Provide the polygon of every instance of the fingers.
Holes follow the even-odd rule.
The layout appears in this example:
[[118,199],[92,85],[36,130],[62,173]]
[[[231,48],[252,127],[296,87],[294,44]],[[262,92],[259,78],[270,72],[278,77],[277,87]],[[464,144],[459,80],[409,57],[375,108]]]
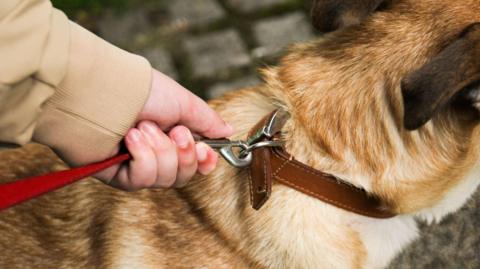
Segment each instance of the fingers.
[[150,93],[145,105],[140,114],[138,119],[152,121],[158,124],[163,131],[177,125],[183,125],[192,131],[201,135],[211,138],[218,138],[231,136],[233,132],[232,127],[225,123],[216,112],[212,109],[202,100],[193,94],[175,81],[160,72],[153,70],[152,85]]
[[197,157],[198,163],[198,172],[203,175],[207,175],[211,173],[215,168],[218,161],[218,154],[214,151],[207,145],[204,143],[198,143],[196,146]]
[[231,126],[223,121],[217,113],[206,104],[203,100],[189,92],[185,92],[186,97],[179,100],[180,112],[180,123],[184,125],[194,132],[209,138],[221,138],[231,136],[234,130]]
[[127,148],[132,156],[132,160],[128,165],[124,165],[119,169],[117,174],[110,183],[112,186],[126,190],[134,191],[145,188],[155,187],[159,188],[180,187],[185,186],[194,175],[198,172],[204,175],[209,174],[215,167],[218,160],[217,154],[209,147],[205,143],[196,144],[190,131],[185,126],[177,126],[169,132],[168,137],[155,123],[146,121],[139,124],[137,128],[131,129],[126,136],[125,141]]
[[148,187],[154,187],[167,188],[174,185],[177,177],[177,167],[178,163],[176,146],[165,133],[163,133],[157,125],[151,122],[141,122],[139,126],[146,138],[150,147],[154,153],[157,168],[157,172],[154,183]]
[[133,127],[127,134],[125,138],[125,144],[132,157],[132,159],[128,165],[124,165],[119,169],[118,173],[110,183],[110,185],[121,189],[133,191],[152,186],[155,181],[157,173],[157,167],[155,153],[149,145],[147,139],[141,131]]
[[178,126],[170,131],[169,136],[175,143],[177,152],[178,162],[178,168],[177,172],[176,181],[173,187],[183,187],[188,181],[188,180],[194,176],[197,170],[197,156],[195,144],[194,140],[191,133],[186,127],[182,126]]

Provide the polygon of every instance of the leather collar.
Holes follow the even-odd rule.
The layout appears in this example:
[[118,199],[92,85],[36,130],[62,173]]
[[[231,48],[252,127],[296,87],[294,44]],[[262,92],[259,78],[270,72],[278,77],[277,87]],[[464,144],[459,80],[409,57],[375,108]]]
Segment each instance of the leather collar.
[[[390,218],[396,215],[381,199],[334,176],[317,170],[298,161],[281,147],[261,147],[253,150],[253,157],[249,172],[250,197],[252,208],[259,210],[264,205],[271,195],[272,183],[273,180],[284,185],[339,208],[368,217],[379,218]],[[255,141],[268,141],[279,139],[281,127],[276,129],[276,133],[272,136],[260,135],[264,127],[269,125],[275,121],[278,111],[273,111],[256,124],[249,134],[249,140],[255,139]]]

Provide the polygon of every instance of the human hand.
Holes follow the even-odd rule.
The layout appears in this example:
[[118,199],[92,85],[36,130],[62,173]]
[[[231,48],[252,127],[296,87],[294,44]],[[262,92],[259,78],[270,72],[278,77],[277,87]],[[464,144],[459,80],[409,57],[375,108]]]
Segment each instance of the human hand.
[[138,118],[136,127],[131,129],[125,137],[125,144],[133,159],[128,163],[115,166],[96,174],[98,178],[112,186],[127,190],[135,190],[152,187],[183,187],[195,173],[208,174],[215,168],[218,158],[217,154],[204,143],[195,144],[191,131],[199,135],[211,138],[220,138],[232,135],[233,131],[232,127],[227,124],[202,100],[162,73],[154,70],[153,75],[151,92],[145,105]]

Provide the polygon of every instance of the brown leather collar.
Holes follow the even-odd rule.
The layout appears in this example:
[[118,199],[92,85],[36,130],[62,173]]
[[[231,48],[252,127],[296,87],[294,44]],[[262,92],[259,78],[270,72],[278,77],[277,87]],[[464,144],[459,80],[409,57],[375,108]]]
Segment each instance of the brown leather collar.
[[[280,183],[296,190],[342,209],[362,215],[375,218],[390,218],[396,215],[377,197],[368,193],[364,190],[356,187],[339,179],[332,175],[324,173],[297,161],[281,147],[262,147],[253,150],[253,158],[250,168],[249,174],[250,194],[251,204],[254,209],[259,210],[265,203],[271,195],[272,179]],[[278,139],[281,128],[278,128],[278,133],[271,137],[258,135],[264,127],[273,121],[273,119],[278,112],[274,111],[258,122],[249,134],[249,141],[254,136],[257,141],[265,141],[274,139]]]

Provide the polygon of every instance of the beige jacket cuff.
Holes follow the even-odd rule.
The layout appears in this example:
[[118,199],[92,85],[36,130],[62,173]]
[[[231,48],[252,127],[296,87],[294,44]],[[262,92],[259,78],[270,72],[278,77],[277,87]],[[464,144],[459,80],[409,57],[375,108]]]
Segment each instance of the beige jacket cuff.
[[45,104],[35,127],[33,140],[50,146],[63,158],[73,165],[85,164],[86,162],[99,161],[113,153],[128,130],[135,122],[148,97],[151,84],[151,67],[145,59],[122,50],[106,42],[74,23],[68,21],[70,30],[70,42],[66,75],[55,91],[53,95]]

